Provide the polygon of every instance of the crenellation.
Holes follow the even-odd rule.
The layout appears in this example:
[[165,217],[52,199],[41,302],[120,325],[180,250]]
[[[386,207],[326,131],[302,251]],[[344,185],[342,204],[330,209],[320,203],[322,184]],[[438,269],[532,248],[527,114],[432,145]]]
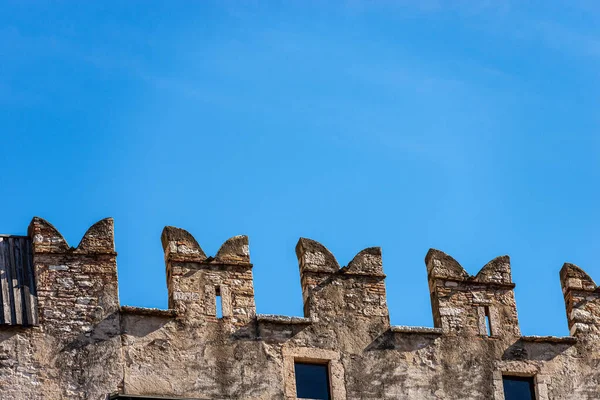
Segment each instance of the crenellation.
[[112,218],[106,218],[96,223],[91,227],[88,230],[84,235],[77,247],[77,251],[84,253],[92,253],[97,254],[104,253],[111,254],[115,252],[114,241],[114,222]]
[[171,256],[181,255],[185,256],[189,259],[205,260],[207,258],[204,252],[193,236],[188,232],[182,229],[170,226],[168,226],[163,229],[161,239],[166,261]]
[[436,249],[430,249],[425,258],[425,263],[427,268],[428,276],[432,278],[461,281],[466,280],[469,276],[462,266],[452,257]]
[[345,274],[354,274],[386,277],[383,272],[381,248],[377,247],[372,247],[363,250],[357,254],[343,270]]
[[[389,326],[389,314],[387,309],[384,280],[385,276],[382,269],[381,249],[377,247],[368,248],[358,253],[346,267],[340,268],[334,256],[321,244],[313,240],[301,238],[296,247],[296,252],[298,257],[305,308],[305,317],[327,321],[334,323],[341,318],[347,319],[351,314],[363,318],[374,318],[383,326]],[[343,307],[339,307],[338,299],[343,299]]]
[[32,240],[34,250],[36,254],[57,252],[59,253],[67,251],[70,248],[64,238],[53,225],[39,217],[34,217],[29,226],[28,231],[28,235]]
[[[362,399],[505,400],[503,381],[507,375],[530,378],[538,400],[598,399],[600,375],[596,368],[600,360],[600,291],[592,279],[579,267],[565,263],[560,274],[571,337],[520,336],[509,256],[493,258],[473,277],[454,259],[441,251],[431,249],[425,258],[435,327],[390,326],[381,248],[373,247],[362,250],[343,268],[328,249],[314,240],[301,238],[296,246],[305,311],[302,317],[257,314],[248,238],[237,235],[225,241],[214,257],[206,255],[194,237],[182,228],[166,227],[161,236],[165,259],[169,304],[168,310],[121,306],[118,297],[113,219],[104,219],[90,227],[76,248],[70,247],[56,228],[37,216],[32,220],[27,237],[11,241],[9,246],[31,247],[31,266],[35,280],[29,301],[19,304],[37,311],[37,324],[0,325],[0,392],[3,400],[105,400],[117,394],[139,398],[240,399],[262,400],[299,399],[295,368],[297,362],[326,366],[331,400]],[[0,279],[0,299],[19,297]],[[0,257],[0,276],[10,271]],[[24,269],[27,257],[16,258]]]
[[571,335],[578,337],[596,338],[600,337],[600,290],[595,283],[587,273],[577,266],[569,263],[565,263],[560,272],[560,277],[567,313],[567,318]]
[[[110,218],[98,222],[87,231],[77,248],[70,247],[59,232],[50,224],[40,218],[33,218],[29,231],[33,236],[33,261],[36,278],[37,296],[40,317],[44,329],[50,331],[54,330],[67,331],[74,335],[84,331],[88,331],[107,316],[117,312],[119,307],[116,268],[116,255],[114,248],[113,222]],[[48,246],[47,243],[54,243],[59,245]],[[44,234],[51,235],[48,239]]]
[[470,276],[458,262],[446,254],[438,250],[431,249],[426,256],[426,261],[435,327],[441,328],[445,333],[452,334],[498,337],[509,337],[520,336],[520,332],[513,289],[515,285],[512,283],[509,256],[497,257],[484,266],[476,276]]
[[493,284],[503,284],[514,287],[512,280],[510,262],[509,256],[506,255],[500,256],[492,260],[482,268],[475,278],[475,281]]
[[215,257],[215,261],[230,264],[238,263],[243,264],[250,264],[250,258],[248,237],[243,235],[237,235],[225,241],[218,251]]
[[[183,229],[168,227],[163,230],[162,239],[167,272],[167,282],[169,297],[169,308],[173,308],[181,319],[190,324],[201,324],[211,322],[225,323],[232,329],[247,328],[256,314],[253,288],[252,265],[250,261],[248,240],[247,236],[235,236],[225,241],[215,257],[207,257],[193,236]],[[217,310],[218,297],[221,301],[221,309]]]

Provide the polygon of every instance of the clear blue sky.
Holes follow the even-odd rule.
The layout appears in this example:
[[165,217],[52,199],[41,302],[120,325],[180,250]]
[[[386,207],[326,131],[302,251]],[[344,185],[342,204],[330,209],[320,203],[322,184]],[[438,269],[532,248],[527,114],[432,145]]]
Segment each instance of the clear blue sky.
[[449,253],[473,275],[494,256],[510,254],[521,326],[524,334],[568,334],[558,273],[564,261],[574,262],[600,281],[600,235],[599,178],[600,8],[595,1],[405,1],[157,2],[38,2],[0,1],[0,232],[23,235],[34,214],[51,221],[74,247],[91,224],[105,216],[115,217],[121,304],[166,308],[167,296],[160,234],[165,224],[189,229],[208,255],[214,255],[223,241],[236,234],[249,234],[258,313],[302,315],[302,300],[294,246],[301,235],[326,244],[344,266],[363,247],[382,246],[392,324],[433,326],[423,257],[431,246]]

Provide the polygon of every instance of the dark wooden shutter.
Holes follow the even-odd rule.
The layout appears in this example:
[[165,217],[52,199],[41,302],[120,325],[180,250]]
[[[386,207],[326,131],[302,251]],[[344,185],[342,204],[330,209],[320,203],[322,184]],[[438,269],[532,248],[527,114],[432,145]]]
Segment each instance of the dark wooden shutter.
[[0,304],[2,308],[0,312],[0,324],[9,325],[22,325],[26,326],[37,325],[38,321],[37,310],[37,299],[32,258],[32,248],[30,238],[22,236],[0,236]]

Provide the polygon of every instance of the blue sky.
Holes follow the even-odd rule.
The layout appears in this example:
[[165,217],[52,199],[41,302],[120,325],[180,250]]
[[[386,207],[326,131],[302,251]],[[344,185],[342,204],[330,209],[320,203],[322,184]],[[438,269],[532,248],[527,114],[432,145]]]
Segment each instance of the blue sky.
[[223,241],[237,234],[249,234],[258,313],[302,315],[302,300],[294,248],[299,236],[314,238],[327,246],[344,266],[364,247],[382,246],[392,324],[433,326],[423,258],[430,246],[449,253],[473,275],[494,256],[510,254],[521,327],[526,335],[565,335],[568,331],[558,273],[564,261],[574,262],[600,281],[599,175],[600,10],[595,1],[394,1],[168,2],[37,2],[1,0],[0,5],[0,207],[0,232],[23,235],[34,214],[48,219],[74,247],[91,224],[105,216],[115,217],[121,304],[166,308],[167,295],[160,234],[166,224],[190,230],[208,255],[214,255]]

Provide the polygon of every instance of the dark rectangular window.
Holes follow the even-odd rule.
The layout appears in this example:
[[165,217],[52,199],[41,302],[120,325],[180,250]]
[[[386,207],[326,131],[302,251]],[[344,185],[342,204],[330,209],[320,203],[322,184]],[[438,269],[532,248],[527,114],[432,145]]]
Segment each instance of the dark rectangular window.
[[504,394],[505,400],[535,400],[535,396],[534,377],[504,376],[503,376],[503,382]]
[[327,364],[314,364],[299,362],[295,362],[296,397],[302,399],[309,399],[330,400],[330,388],[328,366]]

